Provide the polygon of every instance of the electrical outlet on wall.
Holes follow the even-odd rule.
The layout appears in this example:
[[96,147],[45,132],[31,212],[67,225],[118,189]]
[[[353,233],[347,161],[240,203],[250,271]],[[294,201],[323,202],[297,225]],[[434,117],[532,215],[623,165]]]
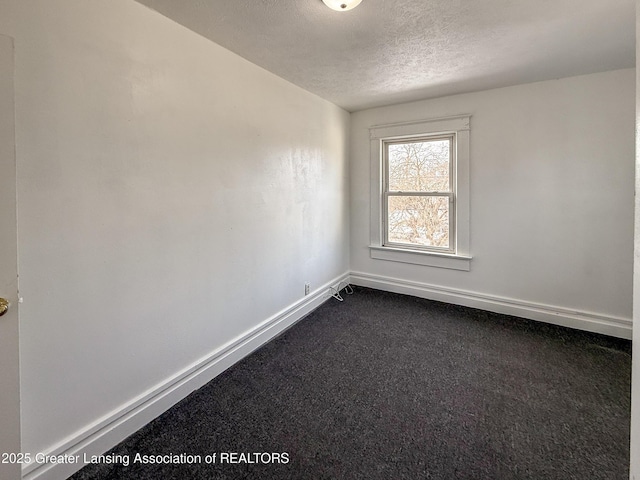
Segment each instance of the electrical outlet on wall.
[[308,295],[310,292],[310,283],[306,282],[308,283],[305,283],[304,288],[305,295]]

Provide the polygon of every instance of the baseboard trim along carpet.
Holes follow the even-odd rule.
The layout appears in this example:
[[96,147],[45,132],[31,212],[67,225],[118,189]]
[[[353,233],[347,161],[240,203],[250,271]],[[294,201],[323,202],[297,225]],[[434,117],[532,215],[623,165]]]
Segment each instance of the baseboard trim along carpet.
[[[52,458],[68,456],[81,459],[102,454],[110,449],[184,398],[281,333],[329,299],[337,287],[351,284],[509,315],[631,340],[632,320],[511,299],[394,278],[357,272],[351,272],[338,277],[226,344],[159,384],[72,435],[42,454]],[[22,473],[24,480],[63,480],[84,466],[81,462],[33,463],[24,467]]]
[[351,272],[350,282],[355,285],[424,298],[504,314],[510,315],[576,329],[627,339],[632,339],[632,320],[623,318],[607,316],[589,312],[572,310],[561,307],[547,305],[438,286],[383,276],[357,272]]
[[345,273],[312,292],[300,300],[293,304],[169,378],[69,437],[42,454],[51,457],[79,458],[80,462],[42,463],[33,463],[24,467],[22,472],[23,480],[64,480],[81,468],[83,458],[102,454],[117,444],[199,388],[307,315],[331,297],[332,289],[346,285],[349,275]]

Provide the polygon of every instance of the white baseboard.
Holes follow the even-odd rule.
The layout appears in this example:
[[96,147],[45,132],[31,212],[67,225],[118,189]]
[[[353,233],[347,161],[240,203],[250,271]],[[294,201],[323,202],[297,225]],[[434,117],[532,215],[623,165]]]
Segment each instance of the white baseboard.
[[428,299],[500,313],[596,333],[627,339],[632,339],[632,320],[623,318],[607,316],[589,312],[572,310],[560,307],[528,302],[473,292],[449,288],[377,275],[358,272],[352,272],[350,278],[351,284],[397,293],[405,294]]
[[[82,429],[43,453],[52,456],[63,455],[85,457],[103,454],[143,426],[167,410],[192,392],[199,388],[301,319],[331,297],[331,288],[346,283],[491,311],[627,339],[631,338],[632,324],[631,320],[500,297],[358,272],[353,272],[336,278],[290,306],[146,392]],[[47,463],[26,465],[22,472],[23,480],[64,480],[85,465],[81,463]]]
[[169,378],[64,440],[44,453],[45,455],[56,456],[60,455],[79,456],[80,463],[33,463],[24,467],[22,472],[23,480],[64,480],[84,466],[81,460],[86,456],[101,455],[199,388],[307,315],[331,297],[331,287],[336,288],[340,283],[348,281],[349,275],[345,273],[283,310]]

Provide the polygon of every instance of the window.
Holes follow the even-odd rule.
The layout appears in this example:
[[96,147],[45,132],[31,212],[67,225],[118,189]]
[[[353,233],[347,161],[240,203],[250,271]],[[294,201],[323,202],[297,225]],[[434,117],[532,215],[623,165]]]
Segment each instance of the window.
[[448,135],[404,140],[383,141],[384,201],[383,229],[385,234],[383,245],[418,248],[427,250],[453,253],[455,249],[455,203],[453,159],[454,135]]
[[372,178],[371,241],[370,249],[372,258],[463,270],[470,269],[469,242],[469,195],[468,191],[469,153],[469,116],[443,118],[412,123],[377,126],[370,129]]

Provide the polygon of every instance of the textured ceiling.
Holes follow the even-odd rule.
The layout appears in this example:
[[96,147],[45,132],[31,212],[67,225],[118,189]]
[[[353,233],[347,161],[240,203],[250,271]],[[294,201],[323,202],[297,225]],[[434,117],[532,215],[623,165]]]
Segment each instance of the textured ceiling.
[[359,7],[347,12],[336,12],[326,7],[321,0],[137,0],[179,23],[281,77],[350,111],[376,106],[628,67],[635,66],[635,0],[363,0]]

